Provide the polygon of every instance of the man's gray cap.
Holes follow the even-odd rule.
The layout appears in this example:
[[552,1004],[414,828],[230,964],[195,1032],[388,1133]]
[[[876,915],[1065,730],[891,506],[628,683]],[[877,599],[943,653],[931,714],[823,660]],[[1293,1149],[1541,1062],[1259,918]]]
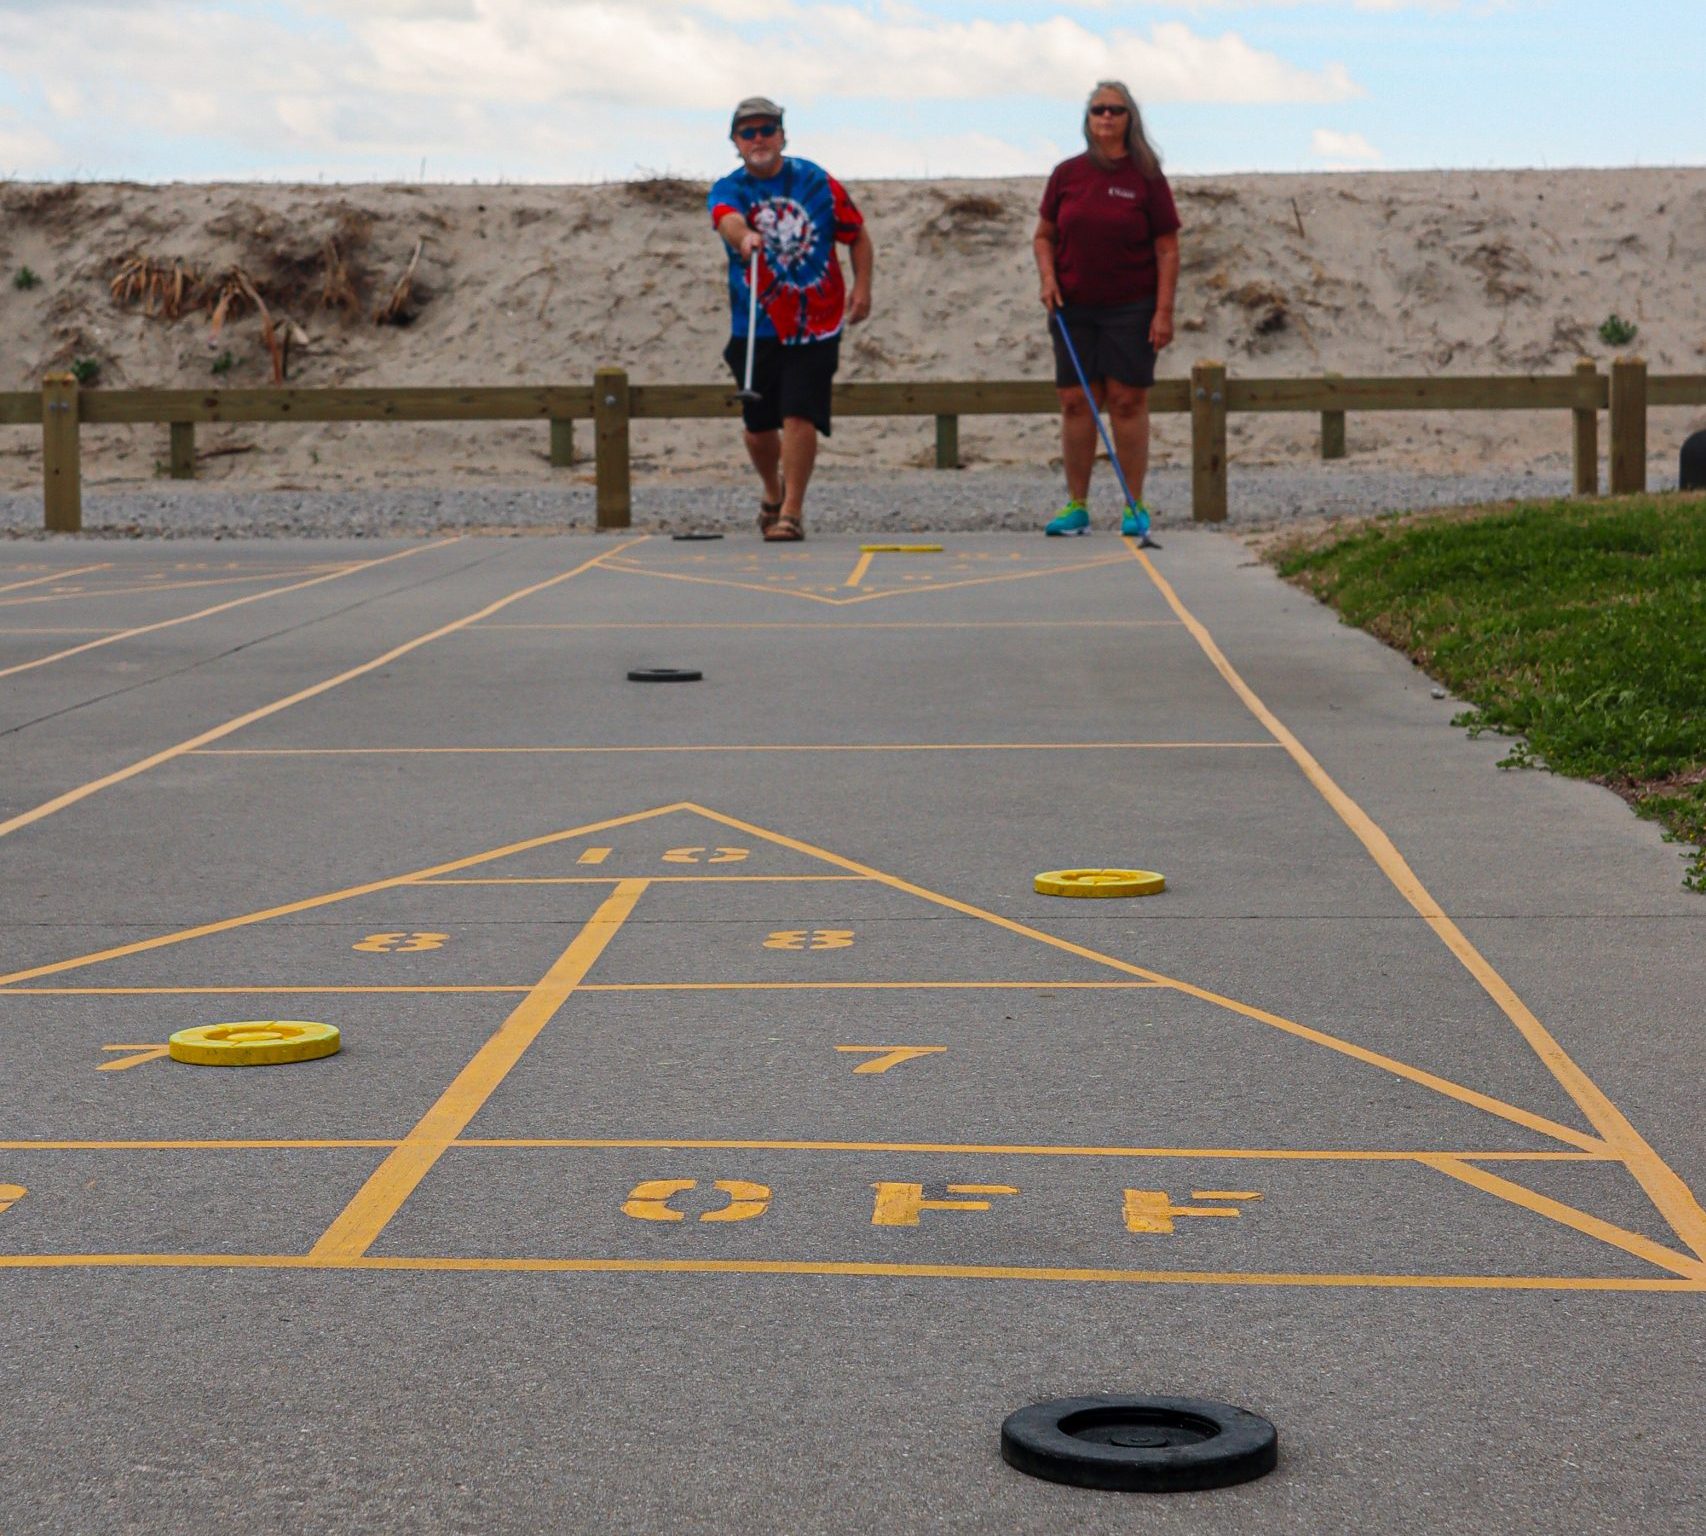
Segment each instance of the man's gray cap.
[[761,96],[752,96],[742,100],[735,109],[732,117],[730,130],[731,134],[742,120],[756,118],[773,118],[779,123],[783,121],[784,109],[768,98]]

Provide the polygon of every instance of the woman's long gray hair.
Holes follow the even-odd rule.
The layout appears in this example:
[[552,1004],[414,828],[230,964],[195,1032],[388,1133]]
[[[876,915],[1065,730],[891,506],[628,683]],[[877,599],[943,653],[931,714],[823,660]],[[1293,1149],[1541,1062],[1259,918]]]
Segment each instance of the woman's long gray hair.
[[1122,81],[1099,81],[1087,100],[1083,122],[1083,132],[1092,160],[1106,170],[1107,163],[1097,146],[1091,132],[1089,106],[1097,94],[1103,92],[1115,92],[1127,107],[1126,130],[1126,146],[1133,162],[1145,176],[1154,177],[1161,173],[1161,162],[1159,152],[1146,136],[1139,107],[1131,92]]

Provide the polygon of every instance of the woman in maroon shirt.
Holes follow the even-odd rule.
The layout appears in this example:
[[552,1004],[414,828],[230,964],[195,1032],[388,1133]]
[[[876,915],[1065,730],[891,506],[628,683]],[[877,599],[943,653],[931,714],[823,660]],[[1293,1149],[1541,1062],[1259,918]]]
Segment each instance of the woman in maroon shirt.
[[[1145,135],[1137,103],[1123,83],[1100,82],[1088,101],[1083,125],[1088,152],[1058,164],[1046,185],[1033,244],[1055,352],[1057,385],[1062,405],[1062,451],[1069,501],[1044,529],[1050,535],[1084,533],[1089,525],[1087,501],[1097,439],[1094,411],[1106,405],[1117,451],[1134,499],[1123,511],[1122,534],[1141,537],[1150,520],[1142,499],[1149,444],[1148,388],[1153,384],[1156,356],[1173,338],[1173,309],[1179,266],[1178,215],[1157,155]],[[1056,310],[1064,321],[1095,398],[1087,401],[1052,318]]]

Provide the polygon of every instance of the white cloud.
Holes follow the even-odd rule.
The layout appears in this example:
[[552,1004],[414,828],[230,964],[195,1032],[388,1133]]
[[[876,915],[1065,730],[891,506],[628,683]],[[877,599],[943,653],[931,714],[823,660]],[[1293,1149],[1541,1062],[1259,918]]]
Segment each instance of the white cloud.
[[1335,168],[1377,165],[1384,157],[1362,134],[1340,132],[1329,129],[1315,129],[1312,135],[1311,148],[1314,156]]
[[[1070,17],[951,20],[914,3],[856,4],[843,0],[476,0],[278,0],[42,0],[54,24],[0,2],[0,89],[11,81],[23,100],[46,98],[70,157],[56,161],[62,175],[78,164],[133,175],[139,162],[190,161],[197,175],[292,161],[348,177],[413,174],[423,154],[441,175],[564,179],[625,174],[632,167],[689,161],[700,171],[719,163],[723,115],[734,98],[753,90],[780,92],[802,128],[807,114],[861,100],[898,103],[914,122],[935,103],[1050,99],[1076,110],[1090,81],[1124,78],[1144,102],[1333,103],[1362,93],[1341,65],[1305,69],[1228,31],[1212,35],[1175,20],[1139,29]],[[931,144],[929,166],[971,174],[1037,167],[1034,155],[1013,146],[987,108],[978,121]],[[863,175],[898,174],[922,161],[907,139],[880,134],[844,138]],[[56,165],[43,125],[22,118],[12,130],[16,161],[39,173]]]

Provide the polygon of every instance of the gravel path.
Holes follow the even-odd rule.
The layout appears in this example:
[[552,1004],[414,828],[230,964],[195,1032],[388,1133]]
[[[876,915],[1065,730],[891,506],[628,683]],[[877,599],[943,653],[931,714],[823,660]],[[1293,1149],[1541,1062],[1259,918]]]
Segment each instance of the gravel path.
[[[594,491],[590,485],[334,491],[267,490],[171,483],[134,488],[85,488],[84,535],[119,537],[368,537],[467,531],[506,533],[594,531]],[[877,476],[827,468],[815,479],[806,513],[809,531],[877,533],[1036,530],[1063,496],[1058,472],[1045,470],[887,471]],[[1293,468],[1230,468],[1230,522],[1245,527],[1303,517],[1357,515],[1498,500],[1558,497],[1570,492],[1567,468],[1444,476],[1375,470],[1346,463]],[[755,491],[748,482],[692,483],[641,480],[634,488],[633,527],[641,531],[747,530],[755,514]],[[1152,470],[1148,490],[1159,533],[1189,518],[1190,476],[1185,469]],[[41,496],[35,493],[0,494],[0,536],[43,538]],[[1119,505],[1112,478],[1103,471],[1093,499],[1097,526],[1112,526]],[[1676,488],[1675,467],[1654,462],[1648,483],[1659,490]]]

